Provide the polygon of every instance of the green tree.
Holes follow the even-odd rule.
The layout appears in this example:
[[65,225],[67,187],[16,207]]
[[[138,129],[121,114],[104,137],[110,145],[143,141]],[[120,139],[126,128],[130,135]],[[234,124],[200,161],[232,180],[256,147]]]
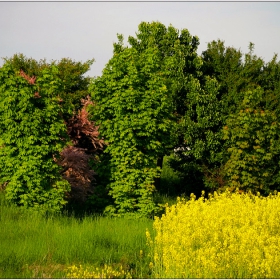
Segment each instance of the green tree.
[[261,78],[259,82],[259,84],[263,89],[265,94],[264,95],[264,106],[271,111],[273,111],[277,114],[279,114],[280,112],[279,100],[280,96],[279,97],[280,89],[280,61],[277,61],[277,54],[275,54],[272,59],[272,60],[267,63],[263,66]]
[[46,59],[42,59],[38,61],[32,58],[28,58],[21,53],[17,54],[16,54],[9,58],[8,57],[4,58],[3,57],[4,63],[8,63],[13,67],[14,71],[18,71],[22,70],[25,73],[31,77],[33,76],[37,77],[44,68],[48,68],[49,67],[49,63],[47,63]]
[[216,79],[219,84],[219,99],[223,99],[226,103],[226,107],[230,108],[233,104],[232,105],[232,101],[235,97],[237,104],[239,101],[239,95],[235,95],[243,88],[244,84],[241,74],[243,68],[243,64],[242,60],[243,56],[242,52],[232,47],[226,47],[224,42],[220,40],[209,42],[206,50],[202,52],[203,65],[202,68],[203,74],[202,79],[203,81],[205,77],[209,76]]
[[219,187],[222,183],[222,179],[219,174],[220,169],[223,156],[220,150],[221,144],[221,133],[220,129],[222,121],[221,101],[218,100],[219,88],[217,81],[208,77],[206,77],[204,86],[196,79],[191,88],[189,88],[186,98],[187,108],[184,118],[183,127],[184,125],[184,142],[186,149],[180,153],[178,155],[183,166],[184,177],[185,181],[188,181],[188,192],[200,193],[202,188],[206,187],[211,189]]
[[226,181],[224,177],[224,167],[229,158],[227,142],[223,137],[223,129],[229,116],[238,112],[241,108],[245,92],[249,90],[253,90],[260,85],[266,86],[268,79],[271,85],[269,89],[266,87],[265,93],[260,96],[259,104],[266,109],[276,108],[277,90],[279,82],[278,65],[274,59],[266,66],[263,60],[254,54],[254,45],[250,43],[249,48],[249,52],[244,55],[238,50],[232,47],[226,47],[222,41],[218,40],[208,44],[207,50],[202,53],[203,64],[201,68],[203,75],[197,76],[196,87],[187,91],[186,100],[187,107],[185,115],[185,120],[182,124],[184,135],[185,146],[189,147],[189,150],[179,153],[177,159],[172,162],[172,166],[179,171],[191,187],[187,190],[200,195],[201,189],[211,190],[212,191],[223,187]]
[[60,152],[66,144],[68,137],[66,133],[66,128],[62,116],[62,106],[60,105],[58,96],[61,90],[61,81],[58,76],[59,72],[56,66],[47,67],[40,71],[40,75],[31,77],[23,71],[17,71],[12,63],[11,64],[8,60],[0,70],[0,129],[1,141],[0,158],[1,172],[0,177],[1,183],[8,182],[5,190],[7,199],[19,205],[26,207],[32,207],[39,210],[46,211],[59,211],[66,203],[65,194],[69,189],[69,183],[61,178],[60,171],[60,167],[53,161],[59,157]]
[[88,88],[90,81],[90,77],[86,76],[85,75],[94,61],[94,59],[86,61],[85,63],[80,62],[76,62],[68,58],[63,58],[59,61],[52,61],[51,65],[57,66],[59,73],[58,75],[62,82],[62,91],[60,95],[64,109],[64,113],[63,114],[64,120],[67,120],[73,116],[73,112],[77,114],[79,110],[83,110],[82,109],[81,99],[85,99],[89,95]]
[[226,47],[224,41],[219,40],[210,42],[206,51],[202,52],[203,65],[202,67],[203,75],[201,80],[202,84],[206,77],[209,76],[216,79],[219,85],[219,90],[218,99],[222,101],[223,105],[223,120],[225,121],[228,114],[235,112],[238,106],[242,103],[243,97],[243,92],[248,89],[252,89],[259,85],[264,64],[263,60],[254,54],[254,43],[249,43],[249,52],[244,55],[241,51],[236,49],[233,47]]
[[63,117],[65,121],[66,121],[74,115],[72,114],[77,112],[82,109],[81,98],[85,99],[88,94],[88,89],[90,78],[85,75],[94,61],[94,59],[86,61],[85,63],[80,62],[76,62],[69,58],[62,58],[61,60],[48,62],[44,59],[38,61],[32,58],[28,58],[22,54],[16,54],[10,58],[4,58],[4,62],[9,63],[14,69],[14,71],[22,71],[31,77],[34,76],[36,77],[41,75],[41,73],[44,69],[48,68],[53,65],[58,68],[58,76],[61,81],[61,88],[59,94],[63,108]]
[[272,190],[279,189],[280,177],[279,167],[280,159],[280,124],[278,115],[274,112],[266,109],[261,106],[261,102],[263,99],[264,91],[260,87],[252,91],[245,91],[244,98],[240,111],[234,114],[230,115],[223,130],[224,134],[224,138],[227,142],[229,158],[225,166],[225,174],[228,180],[227,185],[233,189],[237,188],[244,190],[250,189],[254,191],[260,191],[267,194]]
[[93,114],[95,119],[100,126],[100,133],[108,144],[105,153],[109,153],[110,175],[109,192],[115,203],[107,208],[108,212],[118,214],[134,213],[141,215],[152,215],[156,210],[156,206],[153,200],[153,194],[155,190],[155,178],[160,176],[160,160],[170,149],[176,145],[178,124],[184,112],[182,101],[184,93],[184,87],[191,75],[197,71],[201,63],[196,53],[198,42],[197,37],[192,37],[186,29],[180,32],[171,26],[167,28],[162,24],[157,22],[148,23],[142,22],[139,26],[136,38],[130,36],[128,40],[130,46],[124,47],[123,42],[123,37],[118,35],[119,42],[114,45],[114,54],[106,66],[101,77],[95,79],[90,88],[93,99],[96,103]]

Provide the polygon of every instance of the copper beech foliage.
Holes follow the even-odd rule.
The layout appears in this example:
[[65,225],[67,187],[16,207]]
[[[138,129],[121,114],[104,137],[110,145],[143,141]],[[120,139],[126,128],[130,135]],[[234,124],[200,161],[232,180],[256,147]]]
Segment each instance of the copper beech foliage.
[[80,100],[83,106],[81,110],[79,110],[77,114],[72,116],[67,122],[67,132],[71,139],[74,145],[79,147],[86,148],[90,152],[94,153],[102,149],[104,145],[104,141],[101,139],[99,139],[99,134],[98,130],[99,126],[95,126],[94,122],[89,120],[89,114],[87,110],[89,105],[94,105],[89,96],[85,97],[87,98]]
[[89,195],[93,194],[94,189],[94,177],[95,173],[90,166],[90,160],[95,160],[95,155],[103,149],[104,141],[98,138],[99,135],[98,128],[93,122],[89,120],[89,114],[87,110],[88,105],[93,105],[93,103],[88,95],[86,98],[81,100],[83,106],[81,110],[80,110],[67,121],[67,132],[74,146],[69,146],[63,149],[60,155],[60,159],[57,161],[59,165],[63,167],[62,173],[62,177],[70,183],[71,187],[71,192],[67,195],[69,195],[68,199],[75,203],[84,203]]
[[94,156],[87,154],[85,149],[73,146],[69,146],[64,149],[61,153],[61,157],[58,162],[59,165],[63,167],[62,176],[65,179],[70,183],[71,187],[71,191],[68,195],[68,199],[75,203],[81,203],[85,202],[88,196],[93,193],[93,185],[95,172],[91,169],[89,165],[89,160]]
[[28,81],[29,84],[34,85],[36,80],[36,77],[34,76],[31,77],[26,74],[23,70],[20,70],[20,74],[19,75],[24,78],[24,79]]
[[[21,69],[19,75],[25,79],[26,80],[27,80],[30,85],[34,85],[36,81],[36,77],[34,76],[31,77],[28,75]],[[35,92],[34,95],[35,98],[41,98],[40,94],[37,92]]]

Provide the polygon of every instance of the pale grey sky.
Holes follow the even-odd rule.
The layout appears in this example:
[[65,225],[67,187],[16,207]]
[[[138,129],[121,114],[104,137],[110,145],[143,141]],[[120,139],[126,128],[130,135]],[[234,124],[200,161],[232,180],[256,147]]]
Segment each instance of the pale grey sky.
[[[10,57],[17,53],[22,53],[28,57],[36,59],[59,60],[64,57],[68,57],[76,61],[85,61],[94,57],[95,61],[87,75],[94,76],[100,76],[104,67],[112,56],[113,44],[117,39],[116,34],[121,32],[125,37],[125,43],[128,36],[136,33],[141,21],[159,21],[167,26],[171,24],[179,30],[187,28],[192,35],[197,35],[200,40],[199,54],[206,49],[208,42],[219,39],[224,40],[227,46],[232,46],[247,53],[249,41],[255,43],[255,53],[266,61],[270,61],[274,53],[280,53],[280,2],[0,2],[0,57]],[[4,64],[1,58],[0,65]]]

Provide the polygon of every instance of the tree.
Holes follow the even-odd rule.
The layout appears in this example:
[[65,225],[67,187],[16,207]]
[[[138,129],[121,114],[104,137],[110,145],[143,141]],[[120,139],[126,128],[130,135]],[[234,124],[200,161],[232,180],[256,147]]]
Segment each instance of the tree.
[[279,162],[280,164],[280,125],[278,115],[260,106],[264,93],[263,89],[258,88],[254,90],[245,92],[244,98],[240,112],[230,115],[223,130],[224,134],[224,138],[227,142],[229,158],[225,166],[225,174],[228,180],[227,185],[233,190],[237,188],[244,190],[250,189],[255,192],[260,191],[266,194],[273,190],[278,190],[280,181]]
[[50,65],[55,65],[59,68],[59,73],[58,75],[61,80],[63,85],[63,89],[60,95],[64,109],[64,113],[63,116],[66,121],[72,117],[74,113],[78,113],[78,110],[82,110],[82,105],[81,100],[87,98],[88,94],[89,96],[88,88],[90,81],[90,77],[84,75],[90,68],[94,61],[94,59],[86,61],[85,63],[80,62],[76,62],[68,58],[63,58],[59,61],[52,61]]
[[61,88],[59,94],[63,108],[63,117],[65,121],[72,117],[73,113],[77,113],[78,111],[82,109],[81,99],[86,98],[88,94],[89,94],[87,90],[90,82],[90,78],[85,76],[85,74],[90,68],[90,67],[94,61],[94,59],[86,61],[85,63],[80,62],[76,62],[68,58],[63,58],[59,61],[54,60],[48,63],[45,59],[43,61],[42,59],[38,61],[32,58],[28,58],[21,54],[16,54],[10,58],[4,58],[5,62],[10,64],[14,69],[14,71],[22,71],[31,77],[34,76],[36,77],[41,75],[42,70],[46,69],[53,65],[58,68],[58,76],[61,81]]
[[90,60],[84,63],[74,61],[65,57],[59,61],[52,61],[48,63],[44,60],[37,61],[31,58],[27,58],[22,54],[17,54],[10,58],[5,58],[5,63],[10,65],[15,73],[22,73],[22,76],[29,80],[33,78],[35,83],[36,79],[42,76],[43,71],[47,71],[54,66],[57,70],[55,78],[60,84],[59,90],[54,91],[53,94],[56,94],[61,108],[59,116],[65,124],[65,128],[70,139],[69,146],[65,146],[58,157],[54,156],[55,162],[64,168],[60,170],[61,176],[71,184],[71,191],[67,193],[66,198],[71,207],[75,204],[81,205],[85,205],[85,200],[93,193],[94,172],[90,166],[90,162],[95,158],[96,151],[102,149],[102,140],[98,140],[98,129],[93,122],[89,121],[87,107],[92,102],[87,98],[88,94],[89,77],[83,75],[88,71],[94,60]]
[[222,101],[223,105],[223,120],[225,121],[228,114],[235,112],[238,106],[242,103],[244,91],[251,89],[259,85],[262,69],[264,65],[264,61],[253,53],[254,47],[253,43],[249,43],[249,52],[244,55],[241,51],[236,49],[233,47],[225,47],[225,43],[220,40],[210,42],[206,51],[202,52],[203,65],[202,67],[203,75],[201,81],[203,84],[205,77],[209,76],[216,79],[219,84],[219,90],[218,99]]
[[225,172],[228,179],[228,185],[233,189],[237,188],[245,190],[250,189],[254,191],[259,190],[267,194],[272,190],[279,189],[280,175],[279,171],[280,149],[280,140],[279,136],[280,130],[279,118],[274,112],[264,109],[260,105],[264,91],[260,88],[253,91],[246,91],[241,109],[238,113],[231,115],[228,119],[226,125],[223,130],[224,134],[224,139],[228,140],[228,150],[230,157],[225,166]]
[[221,144],[221,133],[220,128],[222,121],[221,101],[218,100],[219,88],[217,81],[206,76],[206,81],[204,86],[196,79],[188,89],[188,93],[186,99],[187,108],[182,125],[184,133],[184,145],[185,149],[182,149],[171,163],[171,165],[181,172],[186,183],[187,180],[187,187],[186,191],[195,193],[199,195],[202,188],[206,188],[210,189],[217,188],[224,183],[219,173],[223,156],[220,150]]
[[280,85],[280,61],[277,61],[277,54],[275,54],[272,59],[272,60],[267,63],[263,66],[261,78],[259,82],[259,85],[263,88],[264,92],[265,93],[263,97],[264,99],[264,104],[265,108],[275,112],[276,114],[280,113],[279,101]]
[[159,161],[177,142],[176,137],[177,123],[180,119],[183,111],[181,100],[184,96],[182,90],[190,74],[186,75],[187,70],[194,72],[199,68],[200,61],[196,54],[198,42],[197,37],[192,37],[186,29],[182,30],[180,35],[178,30],[171,26],[167,28],[162,24],[157,22],[149,23],[142,22],[139,26],[139,31],[135,38],[130,36],[128,41],[131,47],[124,47],[122,35],[118,36],[119,42],[114,45],[114,54],[106,66],[101,77],[95,79],[90,88],[92,98],[96,103],[93,113],[94,119],[100,127],[100,133],[108,144],[104,152],[109,154],[110,174],[109,193],[114,200],[114,204],[107,208],[108,213],[121,214],[131,213],[148,216],[156,212],[156,206],[153,201],[153,194],[155,190],[155,178],[160,176],[160,165]]
[[[229,158],[227,142],[223,137],[223,130],[230,115],[240,111],[245,92],[257,88],[261,83],[265,84],[264,79],[264,69],[265,65],[264,61],[253,53],[254,46],[251,42],[249,46],[249,51],[245,56],[238,50],[232,47],[225,47],[224,42],[218,40],[208,44],[207,50],[202,53],[203,64],[201,68],[203,75],[197,77],[196,86],[193,90],[189,90],[186,96],[186,101],[187,107],[181,131],[184,131],[184,145],[190,149],[180,152],[178,159],[172,161],[172,166],[181,173],[192,187],[187,190],[198,194],[204,189],[211,191],[223,188],[226,182],[224,175],[225,164]],[[276,101],[276,91],[273,98],[268,97],[266,93],[261,96],[260,104],[263,106],[272,106],[273,100]],[[270,68],[274,79],[277,75],[277,64],[271,61]]]
[[59,94],[61,91],[61,82],[58,76],[59,70],[54,66],[43,68],[39,75],[31,77],[22,70],[20,71],[16,70],[13,64],[7,61],[0,70],[0,131],[1,139],[0,160],[1,170],[0,179],[1,183],[8,182],[5,190],[7,199],[19,205],[26,207],[31,207],[43,211],[58,211],[66,204],[65,195],[70,188],[69,183],[61,178],[60,171],[60,167],[54,162],[54,158],[57,158],[68,140],[66,132],[66,127],[63,121],[62,116],[63,111],[59,101]]

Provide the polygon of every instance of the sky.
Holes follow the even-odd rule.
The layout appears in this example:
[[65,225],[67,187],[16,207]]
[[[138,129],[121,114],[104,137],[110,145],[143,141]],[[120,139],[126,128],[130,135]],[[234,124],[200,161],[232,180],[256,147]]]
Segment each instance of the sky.
[[[172,24],[177,30],[188,29],[191,35],[198,35],[200,43],[198,54],[207,49],[207,43],[219,39],[225,41],[225,45],[239,49],[245,54],[248,50],[249,42],[253,42],[255,46],[255,54],[263,58],[266,62],[270,61],[275,53],[280,53],[280,2],[162,2],[0,2],[0,58],[11,57],[17,53],[23,53],[27,58],[57,60],[67,57],[75,61],[86,61],[94,57],[95,61],[87,75],[92,76],[100,76],[106,64],[113,55],[113,43],[117,41],[117,33],[123,34],[126,42],[129,35],[135,36],[139,24],[143,21],[149,22],[158,21],[168,26]],[[0,59],[0,66],[4,61]]]

